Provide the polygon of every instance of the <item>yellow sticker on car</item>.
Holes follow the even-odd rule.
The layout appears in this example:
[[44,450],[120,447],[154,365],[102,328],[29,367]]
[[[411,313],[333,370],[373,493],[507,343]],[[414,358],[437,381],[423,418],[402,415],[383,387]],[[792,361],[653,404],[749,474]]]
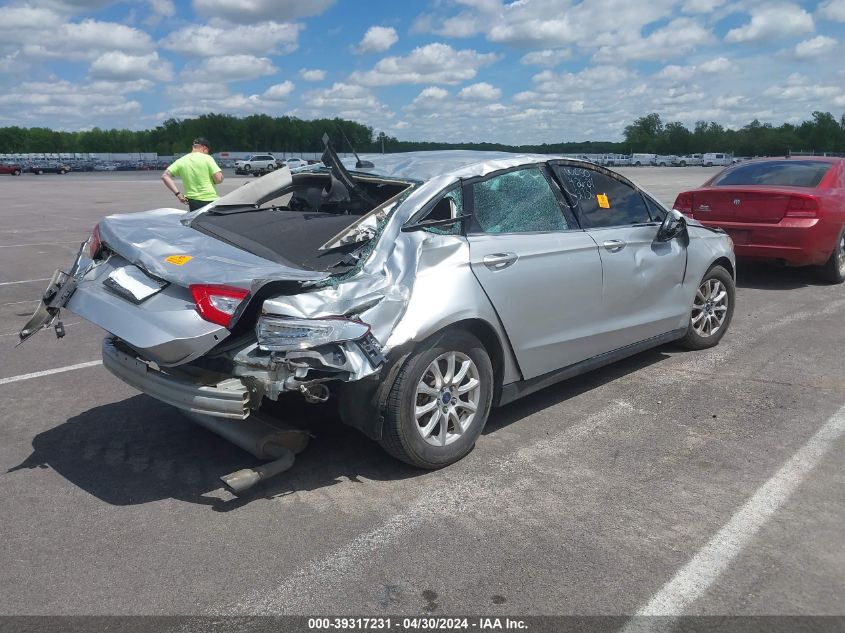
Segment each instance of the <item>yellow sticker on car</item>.
[[608,198],[606,194],[597,194],[597,199],[599,207],[605,209],[610,209],[610,204]]
[[189,255],[180,254],[178,255],[172,255],[165,258],[166,262],[179,266],[181,266],[185,264],[193,258],[193,257]]

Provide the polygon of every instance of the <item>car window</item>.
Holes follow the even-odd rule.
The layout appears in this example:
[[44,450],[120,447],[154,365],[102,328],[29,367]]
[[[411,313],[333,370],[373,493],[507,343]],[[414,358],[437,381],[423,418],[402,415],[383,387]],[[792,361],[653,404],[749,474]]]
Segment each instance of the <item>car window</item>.
[[644,195],[643,197],[646,203],[647,208],[652,221],[656,221],[661,222],[665,219],[666,215],[666,210],[657,203],[649,198],[650,197]]
[[534,167],[509,172],[472,184],[474,220],[477,226],[485,233],[514,233],[555,231],[569,229],[568,224],[561,208],[546,178],[539,168]]
[[599,172],[579,167],[560,165],[555,167],[568,194],[578,202],[578,216],[583,228],[596,228],[644,223],[653,221],[642,195],[630,185]]
[[[459,217],[463,215],[463,197],[460,188],[455,188],[444,194],[435,204],[431,209],[420,221],[445,220]],[[433,233],[451,235],[460,235],[462,230],[462,224],[457,222],[450,225],[428,227],[425,230]]]
[[754,163],[740,164],[719,174],[712,182],[710,186],[757,185],[773,185],[807,187],[816,187],[834,163],[823,161],[805,161],[788,159]]

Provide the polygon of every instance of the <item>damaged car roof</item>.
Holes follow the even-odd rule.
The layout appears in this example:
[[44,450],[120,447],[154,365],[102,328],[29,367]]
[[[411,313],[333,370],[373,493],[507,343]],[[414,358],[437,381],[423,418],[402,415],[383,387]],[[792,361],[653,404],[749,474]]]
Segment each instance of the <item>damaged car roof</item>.
[[361,155],[360,159],[372,162],[375,167],[363,169],[355,168],[356,160],[353,156],[342,159],[345,166],[350,170],[374,175],[420,181],[424,182],[441,176],[450,175],[456,179],[481,176],[494,171],[533,162],[541,163],[566,157],[544,154],[518,154],[494,151],[458,150],[444,150],[440,151],[425,151],[389,154],[377,154]]

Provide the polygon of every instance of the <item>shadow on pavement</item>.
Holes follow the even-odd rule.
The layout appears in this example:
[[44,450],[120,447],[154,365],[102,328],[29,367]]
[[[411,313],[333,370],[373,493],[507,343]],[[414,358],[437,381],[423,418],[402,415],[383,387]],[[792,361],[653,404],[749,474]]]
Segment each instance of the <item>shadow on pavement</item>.
[[[9,469],[7,476],[24,476],[23,470],[50,467],[75,485],[108,504],[118,506],[143,504],[170,498],[207,506],[224,513],[258,500],[328,487],[346,481],[388,481],[418,476],[424,472],[392,459],[374,442],[342,423],[331,405],[309,405],[296,395],[273,405],[268,413],[283,416],[286,422],[313,432],[310,446],[298,456],[292,469],[234,497],[223,489],[219,476],[259,464],[256,458],[183,417],[177,410],[143,394],[123,401],[96,407],[34,437],[33,452],[24,462]],[[489,433],[668,357],[665,348],[648,351],[610,366],[566,381],[491,412],[485,433]],[[572,421],[561,419],[562,426]]]
[[815,267],[801,267],[797,268],[754,262],[739,261],[737,265],[737,287],[766,290],[788,290],[813,286],[825,286],[829,284],[817,278]]

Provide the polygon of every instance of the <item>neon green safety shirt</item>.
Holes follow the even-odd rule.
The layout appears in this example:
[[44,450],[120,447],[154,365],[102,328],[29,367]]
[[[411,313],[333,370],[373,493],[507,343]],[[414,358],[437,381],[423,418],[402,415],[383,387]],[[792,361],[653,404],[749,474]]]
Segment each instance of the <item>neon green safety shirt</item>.
[[174,161],[167,169],[172,176],[181,178],[184,189],[183,193],[187,199],[205,201],[212,201],[219,198],[214,186],[213,175],[221,170],[214,160],[210,155],[199,152],[191,152]]

